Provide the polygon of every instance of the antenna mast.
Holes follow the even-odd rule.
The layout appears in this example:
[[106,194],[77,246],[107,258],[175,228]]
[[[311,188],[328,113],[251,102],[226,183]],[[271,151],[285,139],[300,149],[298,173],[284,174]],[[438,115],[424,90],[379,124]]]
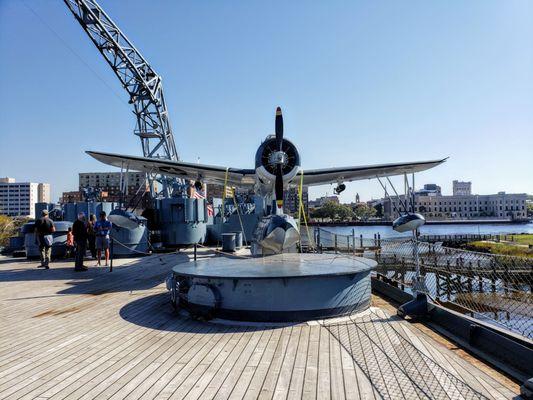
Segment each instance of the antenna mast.
[[[133,105],[136,122],[134,134],[140,137],[144,157],[155,158],[177,161],[179,160],[169,119],[168,112],[163,93],[161,76],[157,74],[141,54],[104,11],[95,0],[63,0],[76,19],[108,63],[130,97],[129,103]],[[148,174],[148,180],[152,197],[169,197],[175,188],[182,188],[183,181],[180,179]],[[155,182],[161,184],[157,188]]]

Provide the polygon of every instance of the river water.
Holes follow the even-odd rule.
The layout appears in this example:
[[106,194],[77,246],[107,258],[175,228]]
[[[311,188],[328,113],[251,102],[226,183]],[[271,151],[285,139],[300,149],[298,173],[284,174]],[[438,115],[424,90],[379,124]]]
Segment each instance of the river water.
[[[425,225],[421,227],[420,231],[422,235],[440,235],[463,234],[495,234],[528,233],[533,234],[533,223],[523,224],[511,224],[507,223],[503,224],[454,224],[432,225]],[[356,237],[362,234],[364,238],[370,238],[379,233],[382,238],[399,237],[403,236],[407,237],[412,235],[411,231],[402,234],[394,231],[391,226],[340,226],[336,227],[330,226],[324,226],[324,230],[343,235],[350,235],[354,228]]]

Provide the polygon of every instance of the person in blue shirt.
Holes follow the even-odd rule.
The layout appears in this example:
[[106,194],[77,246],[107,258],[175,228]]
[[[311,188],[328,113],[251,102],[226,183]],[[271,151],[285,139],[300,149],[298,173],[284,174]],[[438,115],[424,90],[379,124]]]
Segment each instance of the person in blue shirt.
[[97,260],[97,266],[101,266],[102,249],[105,253],[105,266],[108,266],[109,260],[109,251],[110,239],[109,235],[112,227],[111,221],[107,220],[106,213],[103,211],[101,211],[99,220],[94,224],[94,229],[96,236]]

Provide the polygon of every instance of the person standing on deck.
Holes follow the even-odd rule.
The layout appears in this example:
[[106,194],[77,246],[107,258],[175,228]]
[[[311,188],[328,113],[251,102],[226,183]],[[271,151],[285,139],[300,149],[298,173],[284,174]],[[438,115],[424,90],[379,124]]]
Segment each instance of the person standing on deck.
[[91,253],[91,257],[96,260],[96,234],[95,229],[96,217],[94,214],[90,214],[89,220],[88,223],[88,246]]
[[106,214],[103,210],[100,214],[100,218],[95,224],[96,239],[97,255],[97,266],[101,266],[101,260],[102,250],[106,251],[105,252],[105,266],[108,266],[109,258],[109,251],[110,239],[109,235],[112,225],[110,221],[106,219]]
[[69,227],[68,229],[66,243],[66,258],[70,258],[72,255],[74,251],[74,236],[72,232],[72,227]]
[[85,220],[85,215],[82,211],[78,215],[78,219],[74,223],[72,229],[76,246],[75,268],[73,269],[76,271],[85,271],[89,269],[83,265],[83,262],[87,247],[87,243],[88,231],[87,224]]
[[49,269],[49,264],[51,256],[51,249],[53,241],[53,235],[52,235],[55,231],[55,226],[52,220],[48,216],[48,211],[43,209],[41,218],[35,221],[35,233],[36,241],[39,247],[40,253],[40,257],[41,265],[38,267],[44,267],[45,269]]

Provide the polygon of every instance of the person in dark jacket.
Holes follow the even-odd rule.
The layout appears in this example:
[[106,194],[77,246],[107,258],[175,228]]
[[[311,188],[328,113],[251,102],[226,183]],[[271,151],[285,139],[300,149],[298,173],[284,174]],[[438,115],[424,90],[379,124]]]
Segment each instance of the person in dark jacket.
[[45,269],[49,269],[49,264],[51,256],[51,249],[53,241],[53,235],[52,235],[55,231],[55,226],[52,220],[48,216],[48,211],[43,209],[41,218],[35,221],[35,233],[36,241],[39,247],[40,253],[40,257],[41,265],[38,267],[44,267]]
[[96,259],[96,234],[95,229],[96,217],[94,214],[90,214],[89,220],[87,225],[88,227],[88,245],[91,255],[93,259]]
[[89,269],[83,265],[83,262],[87,247],[88,229],[87,224],[85,218],[85,214],[82,212],[78,214],[78,219],[74,223],[72,229],[73,234],[76,247],[75,271],[85,271]]

